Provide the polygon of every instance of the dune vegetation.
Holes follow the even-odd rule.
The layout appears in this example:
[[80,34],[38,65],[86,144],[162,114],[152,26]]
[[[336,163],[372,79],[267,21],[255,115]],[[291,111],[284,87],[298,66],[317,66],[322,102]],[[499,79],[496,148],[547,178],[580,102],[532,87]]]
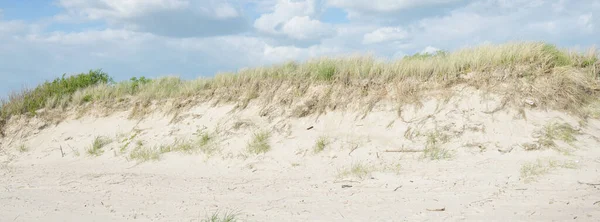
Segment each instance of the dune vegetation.
[[237,108],[243,109],[253,102],[272,112],[276,111],[298,117],[322,113],[328,110],[354,108],[368,112],[379,101],[388,101],[399,104],[416,103],[428,92],[437,92],[459,85],[468,86],[503,96],[507,105],[523,106],[527,102],[530,106],[560,110],[584,117],[600,115],[600,105],[597,98],[600,94],[600,66],[598,54],[593,48],[584,53],[559,49],[553,45],[541,42],[518,42],[496,45],[485,45],[448,52],[438,52],[434,54],[417,54],[392,61],[382,60],[366,56],[355,56],[335,58],[316,58],[301,63],[291,62],[258,68],[244,69],[234,73],[220,73],[211,78],[200,78],[193,80],[183,80],[177,77],[165,77],[154,79],[138,78],[117,82],[101,70],[92,70],[87,73],[47,81],[33,89],[27,89],[13,93],[0,105],[0,129],[4,126],[11,117],[23,115],[33,116],[54,111],[58,113],[83,106],[103,107],[107,110],[128,109],[143,109],[158,101],[170,101],[173,107],[185,106],[193,102],[230,103],[237,104]]

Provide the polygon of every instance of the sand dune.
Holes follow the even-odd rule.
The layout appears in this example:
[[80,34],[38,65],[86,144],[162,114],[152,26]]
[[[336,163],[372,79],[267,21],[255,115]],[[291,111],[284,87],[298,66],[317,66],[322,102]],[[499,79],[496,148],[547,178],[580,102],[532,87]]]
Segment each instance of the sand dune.
[[[339,110],[297,118],[267,114],[256,104],[250,103],[246,109],[236,110],[233,105],[196,104],[175,114],[152,110],[141,119],[131,118],[131,110],[106,114],[92,112],[80,117],[75,111],[58,124],[47,123],[41,118],[13,118],[6,128],[6,137],[1,139],[0,219],[6,221],[200,221],[215,212],[235,212],[240,221],[568,221],[600,221],[600,120],[581,118],[561,112],[530,107],[524,99],[524,108],[505,107],[498,97],[470,88],[456,87],[451,98],[428,97],[419,105],[405,105],[400,109],[392,103],[381,101],[366,116],[363,111]],[[92,142],[97,139],[96,151]],[[256,136],[264,131],[262,139]]]

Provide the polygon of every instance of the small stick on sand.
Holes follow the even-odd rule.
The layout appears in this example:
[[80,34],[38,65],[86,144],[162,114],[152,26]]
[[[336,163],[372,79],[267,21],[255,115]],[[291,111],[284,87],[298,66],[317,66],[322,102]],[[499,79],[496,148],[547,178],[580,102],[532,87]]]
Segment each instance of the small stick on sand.
[[61,156],[64,157],[65,156],[64,152],[62,148],[62,145],[60,145]]
[[425,209],[428,211],[445,211],[445,207],[443,208],[429,209]]
[[600,183],[589,183],[578,181],[579,184],[587,185],[594,186],[600,186]]
[[407,149],[404,149],[400,150],[386,150],[383,152],[423,152],[425,151],[421,150]]
[[350,154],[358,148],[358,145],[355,145],[351,150],[349,153],[349,157],[350,156],[352,155]]

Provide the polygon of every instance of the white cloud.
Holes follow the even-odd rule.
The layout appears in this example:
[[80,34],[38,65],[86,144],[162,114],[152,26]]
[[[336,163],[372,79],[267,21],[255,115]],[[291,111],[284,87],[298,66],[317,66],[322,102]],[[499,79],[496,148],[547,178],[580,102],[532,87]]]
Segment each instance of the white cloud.
[[295,39],[303,40],[310,39],[319,39],[323,37],[329,36],[332,32],[332,27],[321,22],[317,20],[311,19],[307,16],[297,16],[290,19],[282,28],[282,32],[291,37]]
[[371,44],[385,42],[403,40],[407,38],[408,36],[408,32],[402,28],[400,27],[383,27],[385,28],[380,28],[373,31],[364,35],[363,42],[365,44]]
[[421,0],[417,1],[413,0],[329,0],[328,3],[329,5],[342,8],[353,11],[364,12],[391,12],[416,7],[432,5],[445,4],[455,2],[459,0]]
[[317,13],[316,4],[316,0],[304,0],[300,1],[288,0],[279,0],[272,9],[271,12],[262,14],[254,23],[254,27],[261,32],[274,35],[282,35],[293,39],[302,40],[315,40],[330,36],[334,33],[333,27],[329,26],[314,18]]
[[433,54],[439,51],[440,51],[440,49],[430,46],[425,47],[420,53],[423,54]]
[[314,0],[299,1],[285,0],[279,0],[273,8],[272,12],[263,14],[254,22],[254,27],[263,32],[266,32],[272,34],[277,34],[281,32],[277,30],[291,19],[297,16],[310,16],[315,14],[315,4]]
[[155,11],[165,10],[182,9],[189,6],[189,2],[182,0],[59,0],[59,4],[70,12],[84,16],[90,19],[120,19],[136,17]]
[[133,31],[123,30],[106,29],[98,31],[94,30],[89,31],[68,33],[62,32],[55,32],[44,34],[27,34],[24,39],[31,42],[45,43],[69,45],[96,44],[100,42],[121,42],[125,41],[129,44],[147,40],[154,37],[151,34],[134,32]]
[[246,20],[238,9],[226,0],[210,0],[201,2],[188,0],[60,0],[59,5],[66,9],[68,16],[63,15],[58,17],[63,19],[68,18],[75,20],[85,19],[106,21],[112,26],[116,28],[125,28],[137,31],[150,32],[159,35],[177,37],[186,37],[211,36],[237,33],[245,31],[248,25]]

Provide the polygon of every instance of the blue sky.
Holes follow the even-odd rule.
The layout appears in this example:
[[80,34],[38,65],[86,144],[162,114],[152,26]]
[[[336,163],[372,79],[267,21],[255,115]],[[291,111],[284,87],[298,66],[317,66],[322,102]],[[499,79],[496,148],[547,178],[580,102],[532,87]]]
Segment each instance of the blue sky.
[[0,94],[4,97],[8,92],[34,86],[45,80],[50,80],[65,73],[70,74],[101,68],[119,81],[135,76],[154,77],[168,75],[177,75],[187,79],[203,76],[211,76],[220,71],[234,71],[244,67],[252,67],[294,60],[304,60],[312,57],[346,55],[360,53],[389,58],[399,58],[407,54],[438,49],[450,50],[487,43],[501,43],[511,41],[546,41],[565,48],[584,49],[600,43],[600,0],[582,0],[577,2],[562,0],[551,1],[535,0],[484,0],[480,1],[458,0],[251,0],[60,0],[0,0]]

